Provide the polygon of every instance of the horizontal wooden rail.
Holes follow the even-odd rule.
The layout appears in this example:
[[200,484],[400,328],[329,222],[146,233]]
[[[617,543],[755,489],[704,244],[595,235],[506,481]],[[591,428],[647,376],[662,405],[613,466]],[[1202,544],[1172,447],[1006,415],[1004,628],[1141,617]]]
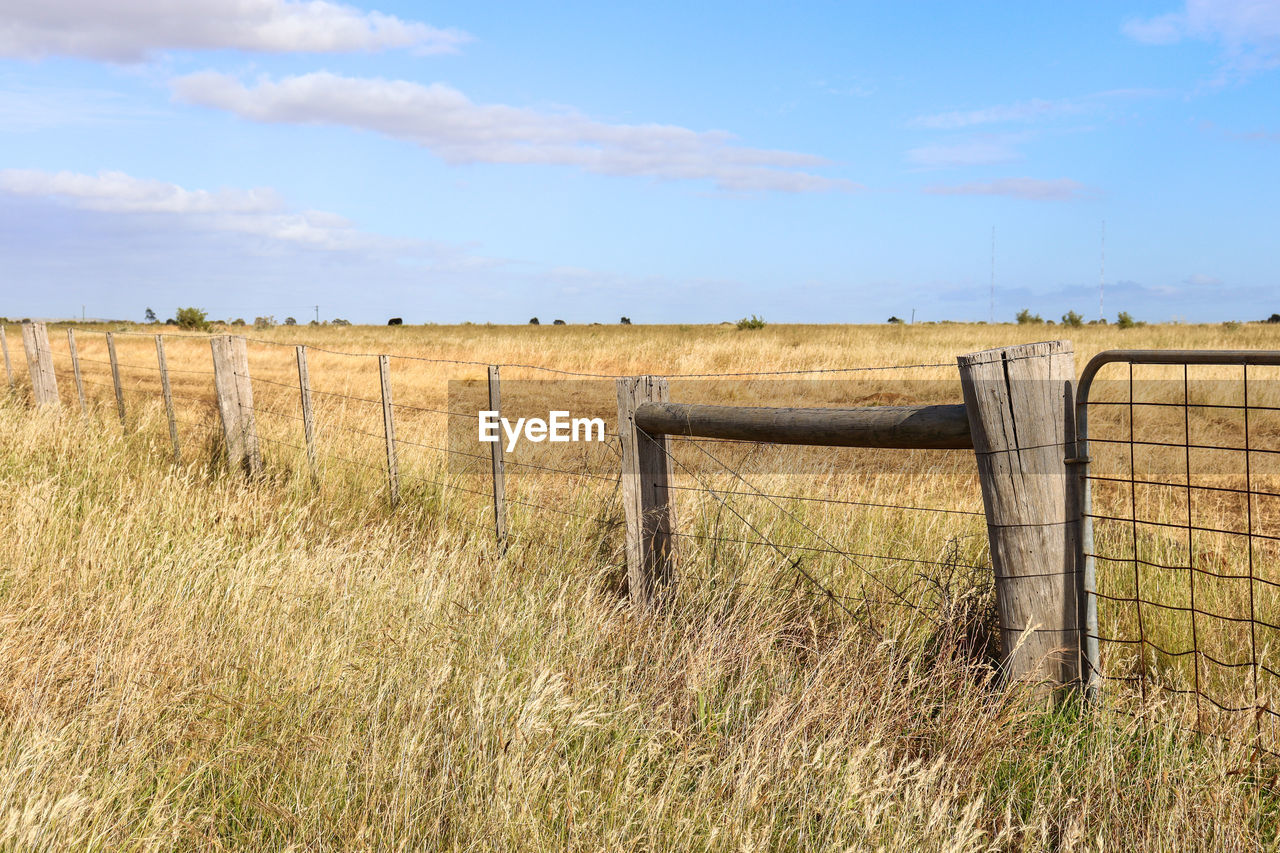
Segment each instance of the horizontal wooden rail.
[[646,402],[638,405],[634,415],[636,427],[651,435],[677,435],[801,445],[914,449],[969,449],[973,447],[966,407],[962,404],[848,408],[768,408]]

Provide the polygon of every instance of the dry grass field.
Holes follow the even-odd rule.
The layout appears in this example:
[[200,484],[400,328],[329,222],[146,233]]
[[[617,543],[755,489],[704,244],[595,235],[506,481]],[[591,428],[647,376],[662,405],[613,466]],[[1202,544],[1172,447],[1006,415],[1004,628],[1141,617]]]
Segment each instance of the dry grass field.
[[[1272,733],[1221,740],[1188,734],[1188,702],[1156,691],[1109,690],[1102,711],[1050,706],[997,685],[991,663],[992,590],[981,501],[971,451],[805,450],[677,443],[680,583],[669,607],[645,614],[625,605],[616,442],[519,452],[508,469],[512,539],[505,554],[492,542],[487,463],[470,434],[488,363],[503,363],[504,410],[544,414],[550,404],[615,421],[613,380],[567,374],[670,375],[673,401],[820,406],[960,401],[954,357],[984,348],[1061,337],[1074,341],[1077,367],[1107,348],[1280,349],[1280,326],[1045,327],[938,324],[910,326],[661,326],[280,327],[246,333],[266,475],[252,484],[227,473],[219,454],[208,341],[163,328],[178,410],[181,464],[171,456],[151,327],[75,327],[91,417],[79,418],[64,330],[50,329],[64,410],[32,410],[18,326],[6,328],[19,387],[0,406],[0,566],[0,847],[5,849],[1142,850],[1274,848],[1280,835],[1277,764],[1252,746],[1280,747]],[[1157,565],[1207,559],[1224,575],[1245,565],[1280,583],[1276,549],[1234,534],[1206,534],[1190,550],[1177,533],[1098,524],[1099,590],[1119,596],[1133,585],[1133,549]],[[1163,517],[1183,511],[1179,459],[1156,447],[1140,465],[1171,486],[1098,486],[1097,501]],[[1148,635],[1167,649],[1195,629],[1180,608],[1188,579],[1157,569],[1142,579]],[[377,354],[391,353],[403,497],[388,508]],[[307,344],[323,470],[313,483],[303,453],[294,344]],[[1202,619],[1199,647],[1224,658],[1251,643],[1266,662],[1279,632]],[[1183,685],[1187,660],[1116,652],[1111,667]],[[1208,367],[1190,375],[1200,399],[1230,405],[1239,372]],[[1243,507],[1229,494],[1195,502],[1197,524],[1237,530]],[[1247,616],[1238,582],[1201,586],[1199,606]],[[1240,484],[1237,456],[1204,453],[1188,463],[1218,484]],[[115,328],[128,428],[117,423],[104,335]],[[1280,502],[1249,502],[1250,532],[1280,536]],[[1254,701],[1253,686],[1215,668],[1209,688],[1225,701]],[[1272,456],[1254,454],[1249,486],[1280,494],[1280,471]],[[1220,409],[1197,423],[1225,445],[1239,442],[1234,410]],[[1251,372],[1250,405],[1280,405],[1276,373]],[[1102,606],[1103,635],[1133,634],[1136,608]],[[1133,417],[1135,433],[1181,442],[1186,423]],[[1280,421],[1263,411],[1251,427],[1251,446],[1280,446]],[[1180,372],[1146,374],[1152,394],[1183,393]],[[1097,416],[1097,429],[1127,434],[1127,409]],[[1280,624],[1280,598],[1263,593],[1249,607]],[[724,374],[875,367],[895,370],[715,377]],[[1256,735],[1254,715],[1234,715],[1214,726]]]

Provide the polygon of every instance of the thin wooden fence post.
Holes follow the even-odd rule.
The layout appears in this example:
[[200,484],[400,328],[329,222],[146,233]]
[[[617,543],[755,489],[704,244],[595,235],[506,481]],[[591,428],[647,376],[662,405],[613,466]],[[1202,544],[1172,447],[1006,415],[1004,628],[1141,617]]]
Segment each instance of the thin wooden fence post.
[[635,409],[642,402],[669,402],[668,380],[660,377],[641,376],[619,379],[616,383],[618,398],[618,427],[622,451],[622,491],[626,520],[626,545],[629,596],[634,603],[646,606],[653,603],[673,578],[673,535],[675,524],[668,488],[672,478],[672,463],[666,435],[649,435],[638,428],[635,422]]
[[175,465],[180,465],[182,460],[173,400],[162,335],[156,334],[155,341],[158,364],[161,380],[163,398],[166,410],[170,435],[173,448]]
[[[505,493],[504,451],[502,440],[490,442],[491,451],[493,508],[496,540],[500,550],[505,552],[507,547],[507,517]],[[501,418],[500,381],[500,370],[498,365],[489,365],[488,370],[488,407],[491,412],[497,413],[495,417]]]
[[14,379],[11,361],[7,344],[7,339],[4,325],[0,323],[0,348],[3,352],[3,356],[8,386],[12,390],[15,384]]
[[68,344],[73,370],[73,374],[82,415],[87,415],[87,405],[83,382],[81,374],[77,346],[74,329],[67,328]]
[[252,478],[258,476],[263,471],[254,415],[252,388],[248,365],[246,339],[240,336],[219,335],[211,337],[216,392],[229,464]]
[[126,414],[118,361],[112,332],[107,332],[106,337],[119,421],[123,429],[127,431]]
[[56,405],[60,402],[51,351],[49,344],[46,325],[41,322],[23,323],[23,333],[24,349],[32,382],[34,402],[37,406]]
[[1001,631],[1001,655],[1006,679],[1051,688],[1080,683],[1081,644],[1077,587],[1077,549],[1080,524],[1076,477],[1068,475],[1066,457],[1074,455],[1074,359],[1070,341],[1054,341],[988,350],[959,357],[959,371],[970,424],[987,521]]
[[398,506],[400,496],[392,395],[389,368],[389,356],[379,355],[379,366],[384,422],[384,430],[386,442],[387,470],[391,507]]
[[298,371],[302,414],[306,449],[310,474],[314,482],[319,482],[319,469],[314,430],[314,420],[309,379],[309,374],[305,346],[299,345],[296,348],[297,367]]

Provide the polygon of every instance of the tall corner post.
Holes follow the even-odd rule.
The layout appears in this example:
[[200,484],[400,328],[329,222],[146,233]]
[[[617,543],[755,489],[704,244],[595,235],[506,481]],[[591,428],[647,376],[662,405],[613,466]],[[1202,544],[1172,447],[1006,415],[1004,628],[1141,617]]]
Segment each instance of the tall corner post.
[[252,478],[261,474],[263,466],[254,417],[252,387],[247,358],[247,346],[244,336],[216,335],[210,339],[212,351],[217,399],[229,464]]
[[629,594],[633,603],[644,606],[653,604],[673,579],[673,536],[675,525],[669,490],[673,468],[666,435],[648,435],[635,424],[635,409],[644,402],[669,402],[668,382],[663,377],[641,376],[617,379],[618,425],[622,454],[622,495],[626,518],[626,546]]
[[1007,681],[1031,684],[1047,692],[1081,683],[1082,657],[1078,580],[1080,521],[1079,482],[1066,459],[1075,456],[1075,375],[1073,350],[1069,341],[1052,341],[982,351],[959,357],[958,363],[986,515],[1000,624],[1002,665]]

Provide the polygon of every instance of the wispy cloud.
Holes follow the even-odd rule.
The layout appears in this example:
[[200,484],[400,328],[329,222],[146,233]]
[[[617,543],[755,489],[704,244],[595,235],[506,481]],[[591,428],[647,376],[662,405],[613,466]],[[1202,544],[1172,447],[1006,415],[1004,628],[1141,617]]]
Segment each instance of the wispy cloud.
[[806,154],[741,146],[732,135],[721,131],[700,132],[673,125],[629,125],[601,123],[573,111],[547,112],[498,104],[476,104],[451,86],[371,78],[355,78],[321,72],[259,82],[250,88],[231,75],[205,71],[176,79],[172,85],[179,101],[226,110],[256,122],[343,126],[369,131],[421,145],[451,163],[544,164],[570,166],[600,174],[650,177],[667,180],[709,180],[720,190],[804,192],[856,189],[851,181],[822,176],[806,170],[828,164],[824,158]]
[[361,232],[343,217],[328,212],[290,210],[274,190],[263,188],[252,189],[192,190],[171,183],[134,177],[114,170],[92,175],[78,173],[0,169],[0,192],[12,195],[52,199],[77,209],[109,213],[158,215],[204,230],[235,232],[329,250],[364,248],[391,243],[387,239]]
[[98,89],[52,86],[32,86],[22,82],[0,79],[0,126],[11,132],[33,131],[57,127],[79,127],[142,119],[154,119],[168,112],[145,106],[119,92],[103,89]]
[[1226,70],[1230,75],[1243,76],[1280,66],[1280,5],[1270,0],[1187,0],[1183,9],[1147,18],[1129,18],[1121,28],[1128,36],[1142,43],[1162,45],[1173,44],[1188,39],[1216,42],[1223,47]]
[[272,53],[293,52],[325,53],[409,49],[423,53],[453,52],[470,37],[456,29],[444,29],[326,0],[181,0],[111,0],[10,0],[0,7],[0,55],[23,58],[63,55],[118,62],[138,62],[160,51],[179,49],[197,50],[230,49]]
[[951,141],[923,145],[908,150],[906,155],[909,162],[927,168],[1002,164],[1019,160],[1023,157],[1018,147],[1033,137],[1027,133],[1010,134],[982,134]]
[[1202,120],[1198,126],[1203,131],[1220,135],[1224,138],[1237,141],[1261,143],[1280,143],[1280,132],[1267,130],[1239,131],[1224,128],[1209,120]]
[[1047,117],[1082,111],[1080,103],[1075,101],[1032,99],[1018,103],[999,105],[964,111],[951,111],[916,117],[909,122],[914,127],[949,130],[994,123],[1017,123],[1033,121]]
[[1166,94],[1163,90],[1142,88],[1124,88],[1097,92],[1072,98],[1050,99],[1035,98],[1009,104],[993,105],[975,109],[948,111],[915,117],[909,122],[910,126],[928,129],[953,130],[991,124],[1011,124],[1040,122],[1060,117],[1084,114],[1101,109],[1105,104],[1119,99],[1148,98]]
[[1026,177],[1000,179],[984,182],[972,182],[955,185],[935,185],[924,188],[926,193],[941,195],[977,195],[1000,196],[1039,201],[1071,201],[1086,196],[1090,191],[1085,185],[1077,181],[1065,178],[1053,179],[1038,179]]

